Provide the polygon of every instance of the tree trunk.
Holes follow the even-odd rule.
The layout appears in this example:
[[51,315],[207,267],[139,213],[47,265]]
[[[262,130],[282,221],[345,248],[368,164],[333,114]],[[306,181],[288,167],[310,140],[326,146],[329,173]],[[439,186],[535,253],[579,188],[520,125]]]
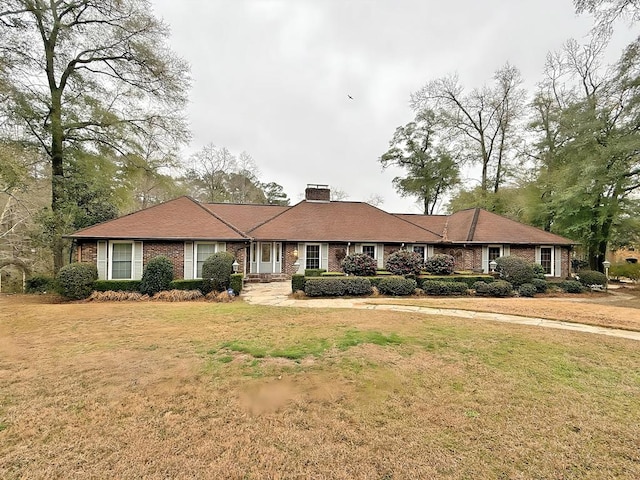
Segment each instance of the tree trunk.
[[57,273],[64,264],[63,251],[63,242],[62,238],[64,225],[62,214],[64,199],[64,177],[63,154],[63,143],[64,135],[62,127],[61,108],[61,92],[57,89],[52,92],[51,127],[51,156],[52,178],[52,197],[51,206],[53,218],[52,245],[51,244],[54,266],[54,273]]

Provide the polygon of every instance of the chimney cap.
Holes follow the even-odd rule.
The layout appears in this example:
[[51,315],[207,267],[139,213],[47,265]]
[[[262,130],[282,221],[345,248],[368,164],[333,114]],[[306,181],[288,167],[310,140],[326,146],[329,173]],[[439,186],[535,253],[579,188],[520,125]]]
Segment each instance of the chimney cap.
[[307,184],[306,188],[319,189],[329,189],[329,185],[327,184]]

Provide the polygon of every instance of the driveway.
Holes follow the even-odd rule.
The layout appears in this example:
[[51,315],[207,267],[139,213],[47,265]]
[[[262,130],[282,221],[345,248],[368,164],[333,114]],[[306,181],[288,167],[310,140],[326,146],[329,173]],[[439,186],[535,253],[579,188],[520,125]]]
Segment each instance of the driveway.
[[355,298],[341,298],[295,299],[288,297],[291,293],[291,282],[273,282],[269,283],[252,283],[246,284],[241,296],[248,304],[284,307],[309,308],[345,308],[394,311],[418,313],[428,315],[439,315],[477,320],[484,320],[567,330],[603,335],[640,341],[640,332],[609,328],[583,324],[545,319],[541,318],[453,309],[385,304],[383,298],[376,299],[374,303],[371,299]]

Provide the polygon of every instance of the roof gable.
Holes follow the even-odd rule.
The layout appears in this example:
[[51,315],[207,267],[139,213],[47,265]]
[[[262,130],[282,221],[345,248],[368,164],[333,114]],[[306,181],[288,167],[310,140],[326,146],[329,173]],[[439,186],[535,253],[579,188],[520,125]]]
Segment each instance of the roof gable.
[[241,231],[246,232],[272,218],[290,208],[290,206],[252,204],[235,204],[215,203],[201,204],[220,218],[233,225]]
[[141,239],[160,239],[223,240],[243,240],[248,238],[236,228],[207,209],[189,197],[179,197],[179,198],[132,213],[128,215],[83,229],[74,233],[69,237],[76,238]]
[[387,242],[394,243],[420,243],[437,242],[442,239],[436,234],[410,222],[365,203],[359,202],[317,202],[303,201],[247,232],[253,237],[268,240],[319,241]]

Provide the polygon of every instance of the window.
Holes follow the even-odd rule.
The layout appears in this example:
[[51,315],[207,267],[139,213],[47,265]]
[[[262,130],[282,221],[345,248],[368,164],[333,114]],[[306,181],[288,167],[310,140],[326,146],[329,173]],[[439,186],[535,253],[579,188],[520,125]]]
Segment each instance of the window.
[[550,247],[540,247],[540,264],[544,269],[545,275],[552,275],[553,271],[552,272],[553,258],[553,249]]
[[376,257],[376,253],[375,255],[376,250],[376,246],[374,245],[363,245],[362,248],[362,253],[363,253],[370,256],[370,257],[375,259]]
[[501,256],[501,247],[491,247],[491,245],[488,249],[488,256],[489,262],[493,261]]
[[113,243],[112,246],[111,279],[132,279],[133,243]]
[[320,268],[320,245],[306,245],[306,267],[304,268],[311,269],[315,269]]
[[202,267],[205,260],[210,256],[216,252],[216,243],[196,243],[196,273],[195,278],[202,278]]
[[426,249],[424,245],[414,245],[413,248],[413,252],[418,253],[423,260],[427,257],[425,257]]
[[266,262],[271,262],[272,244],[270,243],[262,243],[261,246],[261,262],[268,263]]

